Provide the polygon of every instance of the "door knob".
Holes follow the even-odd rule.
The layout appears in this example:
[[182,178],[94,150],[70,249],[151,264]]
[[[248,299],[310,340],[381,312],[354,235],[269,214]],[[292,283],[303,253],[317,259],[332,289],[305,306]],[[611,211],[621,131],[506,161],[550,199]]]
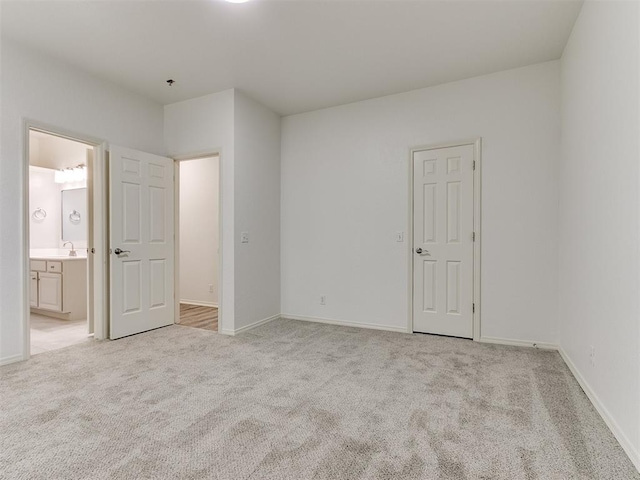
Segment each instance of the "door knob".
[[116,248],[114,251],[115,254],[118,255],[122,254],[123,253],[130,253],[130,251],[124,250],[119,249],[121,248]]
[[430,254],[427,250],[423,250],[423,249],[419,247],[415,249],[415,251],[416,253],[424,256],[425,255],[430,255]]

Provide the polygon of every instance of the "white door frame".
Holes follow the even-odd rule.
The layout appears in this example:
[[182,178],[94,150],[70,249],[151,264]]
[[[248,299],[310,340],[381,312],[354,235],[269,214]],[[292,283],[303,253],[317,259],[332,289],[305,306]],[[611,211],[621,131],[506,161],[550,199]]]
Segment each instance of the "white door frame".
[[413,273],[414,267],[413,254],[414,190],[413,186],[414,176],[413,156],[415,152],[429,150],[470,145],[474,146],[474,158],[475,166],[473,178],[473,195],[474,201],[473,224],[475,238],[473,252],[473,301],[474,305],[473,318],[473,341],[479,341],[481,336],[481,217],[481,156],[482,138],[478,137],[470,140],[442,143],[411,148],[409,156],[409,203],[408,266],[408,316],[407,333],[413,333]]
[[21,200],[22,216],[23,278],[22,296],[23,314],[23,359],[27,361],[30,357],[30,266],[29,175],[30,158],[29,153],[29,134],[32,130],[75,141],[90,145],[94,148],[93,165],[87,167],[93,174],[92,181],[88,182],[88,194],[92,199],[93,205],[92,212],[92,220],[88,237],[88,249],[95,248],[95,254],[87,254],[93,256],[93,294],[88,297],[93,299],[93,305],[87,308],[92,308],[94,325],[94,339],[107,339],[107,326],[108,284],[106,277],[108,270],[106,265],[107,257],[106,252],[107,244],[105,222],[107,217],[106,190],[105,186],[106,174],[106,142],[100,139],[71,131],[31,119],[23,119],[23,195]]
[[205,151],[201,153],[175,156],[171,157],[174,161],[174,231],[175,235],[174,240],[174,287],[175,303],[174,324],[179,323],[180,317],[180,227],[179,229],[180,221],[180,162],[190,160],[194,160],[218,156],[218,250],[218,334],[222,329],[222,311],[223,307],[222,294],[223,287],[222,262],[223,255],[222,228],[223,197],[222,192],[222,176],[223,164],[222,160],[221,149],[214,149],[216,150]]

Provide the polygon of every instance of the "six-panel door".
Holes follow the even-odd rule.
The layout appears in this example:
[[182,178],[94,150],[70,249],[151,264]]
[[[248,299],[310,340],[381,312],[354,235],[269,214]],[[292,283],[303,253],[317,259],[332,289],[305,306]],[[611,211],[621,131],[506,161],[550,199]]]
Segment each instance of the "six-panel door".
[[471,338],[473,337],[473,175],[474,145],[459,146],[418,151],[413,153],[413,271],[413,331]]
[[174,323],[174,294],[173,169],[172,159],[111,145],[110,154],[110,224],[111,298],[110,338],[117,338],[168,325]]

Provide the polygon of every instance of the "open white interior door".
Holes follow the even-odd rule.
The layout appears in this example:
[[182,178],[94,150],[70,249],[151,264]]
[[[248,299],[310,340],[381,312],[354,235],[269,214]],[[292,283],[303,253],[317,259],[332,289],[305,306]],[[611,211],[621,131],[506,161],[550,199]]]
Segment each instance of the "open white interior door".
[[173,161],[168,158],[111,145],[109,166],[110,252],[110,338],[115,339],[168,325],[174,324],[174,211]]

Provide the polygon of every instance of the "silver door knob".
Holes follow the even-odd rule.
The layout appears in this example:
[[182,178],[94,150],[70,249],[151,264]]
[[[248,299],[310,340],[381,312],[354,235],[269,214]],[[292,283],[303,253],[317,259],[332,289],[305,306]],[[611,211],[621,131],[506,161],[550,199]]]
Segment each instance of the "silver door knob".
[[114,251],[115,254],[118,255],[122,254],[123,253],[130,253],[130,251],[124,250],[119,249],[121,248],[116,248]]
[[415,251],[416,253],[422,255],[430,255],[430,254],[427,250],[423,250],[423,249],[419,247],[415,249]]

